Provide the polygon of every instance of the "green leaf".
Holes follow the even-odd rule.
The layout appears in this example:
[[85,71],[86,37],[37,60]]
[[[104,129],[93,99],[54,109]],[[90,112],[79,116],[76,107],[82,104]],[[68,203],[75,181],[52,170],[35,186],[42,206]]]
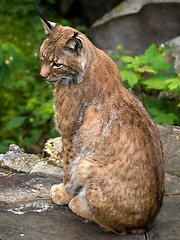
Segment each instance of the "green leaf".
[[133,63],[132,62],[134,61],[133,57],[128,56],[124,56],[120,58],[121,62]]
[[35,107],[37,105],[41,102],[35,98],[31,98],[29,99],[28,100],[26,106],[26,110],[28,111],[32,111]]
[[172,90],[179,88],[180,88],[180,78],[171,78],[173,79],[169,79],[165,81],[168,85],[169,89]]
[[5,128],[9,130],[10,129],[12,129],[20,127],[24,122],[26,118],[24,117],[18,116],[20,117],[15,117],[10,120],[5,127]]
[[6,85],[10,77],[10,70],[7,64],[3,63],[0,67],[0,78],[2,82],[3,85]]
[[151,116],[158,116],[162,114],[162,113],[158,108],[152,107],[153,108],[149,107],[148,109],[148,113],[149,112]]
[[138,75],[132,71],[128,70],[126,70],[122,71],[124,70],[120,71],[120,76],[121,74],[122,81],[127,81],[130,87],[130,88],[134,87],[134,86],[138,81]]
[[165,81],[165,79],[168,79],[165,77],[166,78],[162,77],[153,77],[155,78],[150,78],[141,80],[141,84],[142,82],[147,88],[148,89],[164,90],[166,89],[167,85]]
[[43,120],[47,120],[51,118],[54,113],[52,101],[48,101],[39,109],[39,113]]
[[162,113],[162,114],[154,118],[155,123],[159,124],[170,125],[174,124],[175,120],[177,120],[177,116],[176,115],[172,113],[169,113],[165,114],[167,113]]
[[122,55],[123,49],[123,48],[121,44],[118,44],[117,49],[120,55],[121,53]]
[[133,69],[137,72],[142,73],[146,72],[155,74],[158,72],[154,70],[151,66],[145,65],[141,67],[136,67]]
[[3,62],[3,52],[1,48],[0,51],[0,66]]

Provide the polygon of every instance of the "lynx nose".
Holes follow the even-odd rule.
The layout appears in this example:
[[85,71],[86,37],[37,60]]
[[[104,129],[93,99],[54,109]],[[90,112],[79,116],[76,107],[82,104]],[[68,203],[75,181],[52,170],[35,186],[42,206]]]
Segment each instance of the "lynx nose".
[[43,78],[47,78],[50,72],[50,69],[46,66],[42,66],[40,74]]

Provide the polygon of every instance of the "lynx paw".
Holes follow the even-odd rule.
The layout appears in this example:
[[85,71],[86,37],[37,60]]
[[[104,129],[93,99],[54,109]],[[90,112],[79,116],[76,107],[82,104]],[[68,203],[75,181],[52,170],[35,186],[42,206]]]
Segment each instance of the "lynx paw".
[[53,185],[51,188],[50,192],[50,196],[52,199],[54,203],[61,205],[68,204],[70,200],[70,198],[65,189],[63,184],[58,184],[60,185]]
[[77,196],[75,197],[71,200],[69,204],[69,208],[75,213],[80,216],[89,220],[92,220],[93,218],[93,217],[87,205],[87,203],[85,197],[79,196]]

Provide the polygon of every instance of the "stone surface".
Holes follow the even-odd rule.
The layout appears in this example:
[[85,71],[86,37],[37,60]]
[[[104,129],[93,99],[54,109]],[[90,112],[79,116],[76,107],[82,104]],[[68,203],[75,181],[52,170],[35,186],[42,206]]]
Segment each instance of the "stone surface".
[[2,166],[19,171],[20,173],[20,171],[29,173],[35,164],[36,164],[41,161],[41,158],[39,156],[32,154],[27,154],[22,151],[19,146],[15,145],[16,144],[11,144],[9,148],[9,151],[5,154],[1,164]]
[[40,173],[53,175],[58,176],[62,176],[63,172],[62,167],[63,163],[62,158],[62,143],[61,138],[54,138],[56,139],[51,139],[45,144],[45,148],[43,154],[44,154],[44,158],[39,155],[29,154],[23,152],[18,146],[14,144],[10,145],[9,150],[3,157],[0,166],[21,172],[30,173]]
[[61,167],[63,166],[62,151],[62,138],[60,137],[56,137],[58,138],[50,139],[45,143],[44,148],[42,152],[42,156],[48,160],[49,163],[50,161],[56,166],[61,166]]
[[56,239],[73,240],[102,240],[110,239],[135,240],[151,240],[155,239],[166,240],[176,240],[180,239],[180,179],[169,174],[166,174],[166,194],[163,206],[151,230],[145,234],[137,235],[128,235],[120,238],[112,233],[108,233],[103,230],[94,223],[89,222],[73,213],[71,211],[67,206],[58,206],[51,202],[49,195],[50,186],[56,183],[62,182],[62,178],[59,178],[47,175],[31,174],[5,174],[0,176],[0,228],[0,239],[17,240],[21,239],[30,240],[35,239],[52,240]]
[[162,0],[138,0],[130,1],[126,0],[115,8],[101,19],[94,24],[90,29],[88,34],[93,43],[98,47],[106,51],[108,50],[115,51],[118,44],[122,45],[124,49],[131,50],[133,55],[142,54],[146,48],[153,43],[155,43],[158,45],[167,41],[180,35],[180,14],[179,16],[180,8],[180,4],[179,0],[172,1]]
[[167,44],[169,47],[170,51],[168,55],[168,60],[170,60],[174,66],[176,73],[180,73],[180,36],[177,37],[167,42]]
[[[36,239],[51,240],[57,239],[72,240],[110,240],[108,239],[114,240],[118,239],[127,240],[180,240],[180,153],[180,128],[173,126],[164,126],[158,125],[164,149],[166,176],[166,189],[165,196],[162,208],[151,230],[143,234],[137,235],[129,235],[121,237],[117,236],[112,233],[106,232],[94,223],[86,220],[76,215],[66,206],[59,206],[52,203],[49,194],[50,189],[52,185],[62,182],[62,172],[56,176],[55,175],[34,173],[19,173],[7,170],[3,168],[0,169],[0,240],[17,240],[21,239],[28,240]],[[20,154],[20,150],[14,145],[17,154]]]
[[166,168],[166,172],[180,176],[180,127],[172,126],[168,126],[158,125],[158,127],[160,134],[161,140],[163,145],[165,164]]
[[93,25],[93,27],[99,26],[103,24],[116,18],[121,17],[128,15],[137,13],[142,9],[144,5],[152,4],[167,3],[179,3],[179,0],[133,0],[135,1],[128,0],[124,0],[123,2],[115,7],[109,12],[105,14],[102,18],[96,21]]
[[0,162],[3,160],[4,156],[4,154],[0,154]]

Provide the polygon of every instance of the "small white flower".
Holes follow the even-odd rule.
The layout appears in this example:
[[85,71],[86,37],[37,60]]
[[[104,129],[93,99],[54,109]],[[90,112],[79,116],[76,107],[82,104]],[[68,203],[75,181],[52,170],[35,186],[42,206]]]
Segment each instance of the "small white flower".
[[9,60],[5,60],[5,64],[9,65],[10,61]]
[[9,59],[11,61],[14,59],[13,56],[10,56]]
[[160,45],[160,48],[164,48],[165,46],[164,42],[163,44],[162,42]]

